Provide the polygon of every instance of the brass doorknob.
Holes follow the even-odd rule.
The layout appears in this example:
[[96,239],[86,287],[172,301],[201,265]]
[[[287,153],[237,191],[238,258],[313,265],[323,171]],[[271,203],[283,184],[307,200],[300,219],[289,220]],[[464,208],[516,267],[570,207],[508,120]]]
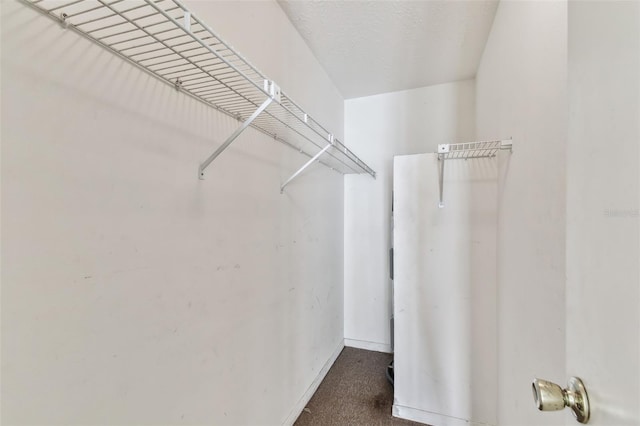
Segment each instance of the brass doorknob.
[[578,422],[585,424],[588,422],[590,415],[590,407],[587,393],[583,383],[578,377],[571,377],[565,390],[555,383],[542,379],[534,379],[532,384],[534,400],[538,409],[542,411],[552,411],[561,410],[565,407],[570,407]]

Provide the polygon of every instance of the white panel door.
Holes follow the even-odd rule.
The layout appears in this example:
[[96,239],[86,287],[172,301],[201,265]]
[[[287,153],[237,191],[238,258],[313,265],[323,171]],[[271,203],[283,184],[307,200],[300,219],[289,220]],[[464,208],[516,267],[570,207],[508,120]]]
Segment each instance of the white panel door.
[[[569,134],[567,163],[567,308],[566,312],[567,360],[567,376],[580,376],[585,383],[592,405],[591,425],[640,425],[640,147],[640,1],[621,2],[569,2]],[[567,424],[577,424],[567,412]]]
[[395,384],[393,415],[437,426],[448,426],[496,423],[496,379],[497,375],[496,290],[497,161],[493,159],[461,160],[448,160],[445,169],[444,208],[438,209],[438,162],[435,153],[394,157],[394,355]]

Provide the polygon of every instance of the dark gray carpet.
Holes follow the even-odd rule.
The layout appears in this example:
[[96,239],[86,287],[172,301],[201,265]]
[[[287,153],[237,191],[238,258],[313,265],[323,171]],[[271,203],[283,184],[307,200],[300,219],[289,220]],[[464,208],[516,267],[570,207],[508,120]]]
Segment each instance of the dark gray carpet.
[[295,423],[296,426],[335,425],[419,425],[416,423],[392,417],[393,389],[385,375],[386,368],[392,358],[391,354],[382,353],[346,347],[339,356],[305,409]]

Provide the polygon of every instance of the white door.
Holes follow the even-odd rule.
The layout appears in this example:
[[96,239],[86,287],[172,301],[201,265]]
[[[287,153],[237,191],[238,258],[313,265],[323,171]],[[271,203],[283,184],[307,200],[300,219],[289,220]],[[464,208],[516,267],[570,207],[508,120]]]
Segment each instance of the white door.
[[[569,2],[568,48],[569,84],[569,133],[567,163],[567,259],[566,360],[567,376],[580,376],[585,383],[592,405],[590,425],[640,425],[640,116],[640,2],[577,2]],[[567,414],[567,424],[578,424]]]

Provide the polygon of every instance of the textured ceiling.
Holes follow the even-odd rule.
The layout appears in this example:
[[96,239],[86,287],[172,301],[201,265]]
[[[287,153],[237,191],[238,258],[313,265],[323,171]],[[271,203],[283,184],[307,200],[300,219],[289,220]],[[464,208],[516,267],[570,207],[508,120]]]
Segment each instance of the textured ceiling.
[[335,1],[321,0],[301,1],[279,0],[280,5],[332,79],[345,98],[351,98],[419,87],[474,77],[494,18],[498,0],[359,1]]

